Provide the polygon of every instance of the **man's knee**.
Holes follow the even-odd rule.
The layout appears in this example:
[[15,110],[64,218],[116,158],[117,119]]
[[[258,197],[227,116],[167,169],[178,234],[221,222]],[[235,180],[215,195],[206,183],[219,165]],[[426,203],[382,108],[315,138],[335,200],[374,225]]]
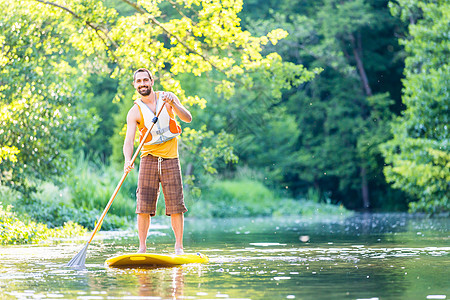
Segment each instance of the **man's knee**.
[[150,214],[146,213],[137,213],[137,217],[139,218],[146,219],[150,218]]

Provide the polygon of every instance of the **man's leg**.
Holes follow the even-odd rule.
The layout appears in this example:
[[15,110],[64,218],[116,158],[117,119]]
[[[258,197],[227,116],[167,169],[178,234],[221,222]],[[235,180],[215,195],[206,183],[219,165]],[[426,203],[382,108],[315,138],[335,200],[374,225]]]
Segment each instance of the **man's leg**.
[[184,215],[183,213],[179,213],[177,214],[173,214],[171,215],[171,219],[172,229],[173,229],[176,241],[175,244],[175,254],[179,255],[180,254],[184,254],[183,247],[183,237],[184,219]]
[[184,203],[184,199],[180,165],[178,158],[175,159],[163,159],[162,165],[161,184],[165,198],[166,210],[166,215],[171,215],[171,222],[176,241],[175,244],[175,254],[183,254],[183,240],[184,214],[187,210]]
[[138,235],[139,237],[139,249],[138,253],[145,253],[147,249],[146,246],[146,241],[150,224],[150,215],[148,214],[137,214]]

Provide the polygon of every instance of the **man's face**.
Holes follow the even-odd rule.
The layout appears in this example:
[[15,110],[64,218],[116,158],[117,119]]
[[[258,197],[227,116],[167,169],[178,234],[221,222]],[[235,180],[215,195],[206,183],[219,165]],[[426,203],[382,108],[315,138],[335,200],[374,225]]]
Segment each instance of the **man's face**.
[[140,95],[144,96],[149,96],[152,90],[153,82],[147,73],[148,72],[139,72],[135,74],[134,86]]

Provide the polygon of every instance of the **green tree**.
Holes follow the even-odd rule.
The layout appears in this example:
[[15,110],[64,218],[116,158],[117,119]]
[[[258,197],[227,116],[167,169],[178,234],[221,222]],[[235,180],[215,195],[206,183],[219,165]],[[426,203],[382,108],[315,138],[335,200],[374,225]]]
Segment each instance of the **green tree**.
[[[382,169],[384,163],[378,145],[391,137],[387,126],[392,116],[391,110],[399,110],[392,98],[398,97],[402,63],[397,57],[400,49],[397,45],[395,33],[402,29],[401,23],[390,15],[386,1],[364,1],[360,0],[344,1],[325,0],[314,2],[313,7],[305,4],[300,11],[272,12],[273,20],[247,21],[252,32],[258,33],[277,24],[291,34],[279,43],[278,49],[283,59],[304,65],[309,68],[320,67],[325,70],[311,82],[286,92],[280,104],[286,107],[288,112],[294,116],[301,131],[293,150],[297,154],[288,158],[293,162],[284,169],[285,184],[297,192],[305,192],[309,186],[313,186],[322,193],[326,193],[336,201],[341,201],[351,208],[382,206],[381,200],[389,187],[385,184]],[[296,7],[295,1],[285,1],[284,7]]]
[[[19,2],[0,0],[0,9],[2,13],[0,19],[0,147],[0,183],[27,192],[33,189],[33,179],[55,179],[66,171],[69,166],[72,150],[76,149],[81,140],[95,129],[96,119],[89,111],[82,108],[80,103],[84,101],[84,81],[81,70],[75,67],[78,58],[68,44],[70,35],[60,22],[64,16],[53,9],[42,5],[29,6]],[[53,15],[53,18],[42,18],[42,15]]]
[[[2,51],[2,66],[10,66],[2,71],[8,81],[2,79],[1,90],[9,105],[14,102],[8,92],[14,90],[19,95],[23,95],[20,84],[27,81],[19,76],[27,76],[28,72],[22,72],[30,56],[34,58],[31,71],[37,74],[37,83],[26,87],[41,96],[32,98],[55,105],[41,110],[46,115],[41,119],[33,117],[35,127],[50,119],[48,134],[37,143],[45,152],[35,156],[38,146],[23,152],[17,141],[24,134],[7,130],[8,139],[0,147],[3,159],[8,163],[2,163],[3,174],[2,181],[14,182],[8,177],[12,168],[23,169],[25,158],[13,166],[12,161],[25,153],[31,156],[26,169],[41,178],[52,172],[56,175],[65,168],[69,153],[60,149],[82,148],[79,141],[95,130],[98,120],[90,114],[96,110],[92,92],[87,92],[85,87],[93,87],[92,83],[86,83],[91,74],[111,73],[118,85],[115,101],[130,100],[127,96],[133,92],[130,84],[133,70],[146,65],[155,74],[161,89],[175,92],[184,104],[204,108],[207,101],[197,95],[187,95],[180,79],[185,73],[199,78],[210,77],[215,81],[209,83],[210,89],[226,98],[231,98],[236,88],[257,90],[270,86],[267,94],[278,99],[282,90],[309,80],[316,74],[299,65],[284,61],[274,52],[261,54],[268,43],[275,44],[287,34],[284,30],[275,29],[258,38],[241,29],[238,14],[242,8],[242,1],[192,0],[162,1],[158,0],[133,2],[129,0],[115,1],[82,0],[66,1],[25,0],[19,5],[14,1],[0,0],[6,15],[0,43],[6,51]],[[220,148],[206,146],[204,153],[205,166],[211,170],[214,164],[207,160],[222,158],[234,158],[228,148],[224,148],[229,137],[221,133],[221,139],[207,139],[213,144],[220,141]],[[28,118],[26,107],[16,106],[14,116],[8,114],[14,107],[2,106],[2,120],[14,120],[24,123]],[[197,134],[212,135],[209,129],[196,128]],[[52,152],[59,156],[51,162],[44,158],[46,153],[53,160]],[[19,44],[14,44],[14,33],[18,36]],[[16,34],[18,27],[27,29]],[[221,150],[231,155],[220,155]],[[18,79],[16,86],[9,86]],[[84,101],[83,106],[74,104]],[[55,110],[57,115],[48,115]],[[16,55],[17,50],[25,52]],[[193,150],[197,147],[185,147]],[[117,108],[125,109],[125,105]],[[212,132],[219,134],[220,130]]]
[[412,211],[424,211],[431,214],[449,210],[450,172],[449,133],[449,99],[448,88],[450,84],[450,70],[448,62],[450,43],[448,38],[450,14],[450,4],[446,1],[417,1],[413,3],[401,0],[391,4],[392,13],[399,16],[405,21],[409,21],[409,36],[401,41],[407,53],[403,94],[403,99],[406,109],[400,117],[396,119],[392,126],[393,138],[383,147],[386,160],[389,164],[385,169],[386,178],[395,187],[403,190],[420,201],[409,204]]
[[[231,131],[224,132],[222,127],[207,121],[212,114],[216,120],[221,119],[221,124],[234,121],[223,110],[219,112],[218,107],[230,110],[225,103],[233,102],[238,97],[242,107],[251,102],[264,102],[254,96],[263,93],[265,99],[275,99],[280,98],[282,90],[311,79],[315,73],[307,71],[303,66],[285,62],[274,52],[262,56],[261,51],[268,43],[276,44],[278,40],[287,34],[281,30],[273,30],[259,38],[252,37],[249,32],[240,30],[237,14],[241,10],[242,2],[205,1],[193,2],[186,1],[164,2],[155,7],[140,6],[123,0],[136,10],[134,15],[119,16],[110,33],[118,45],[124,45],[115,49],[114,57],[119,66],[114,75],[120,78],[121,83],[117,99],[126,101],[120,108],[117,133],[124,132],[125,113],[131,106],[131,70],[143,64],[152,66],[152,70],[157,77],[157,89],[170,90],[174,91],[186,105],[194,105],[192,111],[199,111],[194,119],[203,121],[196,124],[189,124],[192,130],[186,130],[181,142],[182,157],[186,157],[187,175],[195,175],[195,171],[214,172],[219,166],[237,160],[231,149],[238,149],[223,142],[232,140]],[[122,161],[121,142],[124,138],[116,135],[112,139],[114,161]],[[195,87],[188,90],[192,93],[186,93],[188,82],[193,82],[193,85],[206,87],[207,91]],[[201,112],[206,106],[206,99],[214,105]],[[140,41],[147,40],[149,33],[151,37],[145,45]],[[209,125],[205,129],[203,122]],[[203,165],[203,169],[195,166]],[[241,139],[237,136],[235,142]],[[141,25],[135,27],[136,22]],[[193,138],[192,133],[198,136]]]
[[110,142],[111,137],[115,134],[115,129],[116,125],[115,118],[119,109],[119,104],[114,100],[117,91],[118,81],[111,78],[107,72],[101,72],[103,73],[90,75],[88,81],[86,88],[91,96],[86,99],[83,103],[83,107],[86,109],[92,110],[98,120],[98,125],[96,131],[86,139],[83,142],[83,150],[88,157],[95,157],[106,163],[110,161],[113,147]]

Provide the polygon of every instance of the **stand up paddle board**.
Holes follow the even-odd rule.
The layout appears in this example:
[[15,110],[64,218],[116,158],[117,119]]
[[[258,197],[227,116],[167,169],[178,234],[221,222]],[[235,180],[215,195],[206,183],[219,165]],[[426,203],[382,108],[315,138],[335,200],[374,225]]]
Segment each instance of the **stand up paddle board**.
[[135,253],[133,254],[126,254],[110,258],[106,260],[105,264],[110,267],[133,267],[156,266],[172,266],[195,263],[205,263],[209,262],[208,257],[200,253],[194,254],[182,254],[184,255],[166,254]]

